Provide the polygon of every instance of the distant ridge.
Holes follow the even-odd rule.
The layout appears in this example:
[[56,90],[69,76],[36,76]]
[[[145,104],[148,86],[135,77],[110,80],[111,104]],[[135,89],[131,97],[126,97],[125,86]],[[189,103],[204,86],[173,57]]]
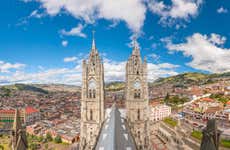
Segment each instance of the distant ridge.
[[[164,78],[160,78],[149,84],[150,87],[155,86],[160,86],[164,84],[171,84],[174,86],[180,87],[184,87],[192,85],[201,85],[213,83],[217,82],[217,81],[225,78],[229,78],[230,80],[230,72],[223,73],[217,74],[218,73],[212,74],[208,74],[193,72],[186,72],[188,73],[179,74],[177,75]],[[19,90],[30,91],[39,93],[46,94],[50,92],[64,91],[73,92],[81,92],[81,87],[79,86],[60,84],[15,84],[11,85],[6,85],[0,86],[0,90],[4,92],[9,92],[9,90]],[[125,82],[119,81],[113,81],[115,82],[110,82],[105,84],[105,89],[108,91],[119,91],[124,89],[125,87]]]
[[37,93],[48,94],[48,91],[38,87],[32,85],[26,84],[15,84],[13,85],[8,85],[2,86],[1,85],[0,90],[4,92],[8,92],[8,93],[12,90],[27,91],[35,92]]
[[[223,78],[229,78],[230,80],[230,72],[223,73],[217,74],[218,73],[213,74],[209,74],[193,72],[186,72],[188,73],[179,74],[177,75],[164,78],[160,78],[149,84],[150,87],[155,86],[159,86],[165,84],[171,84],[174,86],[183,87],[193,85],[202,85],[207,84],[214,83]],[[121,90],[125,88],[125,83],[120,81],[116,82],[111,82],[106,84],[106,90],[113,91]]]
[[50,92],[66,91],[69,92],[78,92],[80,91],[80,87],[78,86],[67,85],[61,84],[15,84],[11,85],[6,85],[0,86],[0,91],[3,93],[11,93],[11,91],[16,91],[14,90],[23,91],[27,91],[43,94],[48,94]]
[[223,78],[230,78],[230,72],[223,73],[219,74],[208,74],[193,72],[187,72],[189,73],[185,73],[169,77],[164,78],[160,78],[155,81],[156,82],[151,83],[151,85],[171,84],[175,85],[176,86],[196,85],[202,85],[207,84],[214,83],[218,80],[222,79]]

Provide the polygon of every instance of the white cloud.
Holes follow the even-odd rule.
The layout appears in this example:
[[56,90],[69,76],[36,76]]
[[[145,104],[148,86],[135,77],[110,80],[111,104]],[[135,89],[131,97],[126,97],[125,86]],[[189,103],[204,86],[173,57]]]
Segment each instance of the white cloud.
[[20,0],[23,2],[28,3],[26,2],[31,2],[33,0]]
[[212,33],[210,37],[209,39],[208,37],[208,41],[209,41],[214,44],[219,45],[221,45],[225,43],[226,39],[227,38],[223,36],[221,37],[220,35],[213,33]]
[[152,82],[153,81],[161,77],[166,77],[176,75],[179,73],[175,71],[176,68],[180,66],[172,64],[167,63],[163,63],[159,64],[148,63],[148,80]]
[[45,68],[43,66],[39,65],[38,68],[40,70],[44,70]]
[[[70,84],[72,83],[67,81],[70,80],[65,77],[67,77],[74,74],[79,74],[79,72],[77,72],[77,70],[65,68],[57,68],[55,69],[51,69],[45,70],[38,72],[33,73],[29,73],[22,71],[18,71],[10,75],[4,76],[5,75],[0,75],[0,84],[4,84],[23,83],[56,83],[63,84],[61,83]],[[78,78],[75,80],[77,84],[78,82],[79,84],[78,80],[79,80]],[[75,82],[71,82],[74,84],[75,84]]]
[[78,36],[84,38],[86,38],[86,34],[85,34],[81,31],[85,28],[84,27],[82,24],[78,24],[77,27],[73,28],[69,31],[63,30],[65,29],[61,30],[61,34],[69,36]]
[[41,18],[45,15],[41,13],[38,13],[38,10],[33,10],[35,11],[32,11],[29,17],[29,18],[33,17],[37,18]]
[[141,28],[143,25],[145,18],[146,7],[145,6],[142,2],[142,0],[115,0],[117,1],[111,0],[101,0],[99,8],[99,16],[100,18],[104,18],[110,20],[122,20],[126,22],[129,28],[135,32],[139,32],[141,29]]
[[217,13],[228,13],[228,9],[224,8],[221,6],[221,7],[217,9]]
[[108,59],[104,59],[104,65],[105,77],[105,81],[124,81],[125,77],[125,66],[126,62],[124,61],[119,62],[110,60]]
[[[81,65],[82,59],[78,58],[76,62],[76,66],[71,68],[59,68],[47,69],[43,68],[41,69],[37,72],[29,73],[24,70],[16,71],[6,75],[2,74],[0,74],[0,84],[26,83],[55,83],[62,84],[81,85],[82,73],[82,67]],[[113,61],[105,58],[104,61],[105,78],[105,82],[116,81],[124,81],[125,79],[125,71],[126,61]],[[179,66],[167,63],[158,64],[148,63],[148,77],[149,81],[152,81],[160,77],[163,77],[172,75],[176,75],[178,73],[174,70]],[[74,61],[74,60],[79,57],[71,57],[66,61]]]
[[12,69],[16,70],[24,68],[26,65],[24,64],[19,63],[15,63],[13,64],[8,62],[0,61],[0,73],[9,73],[11,69],[12,71]]
[[[176,25],[177,30],[185,25],[179,21],[189,21],[192,17],[196,17],[198,15],[200,7],[204,0],[171,0],[171,4],[165,4],[164,1],[158,0],[92,0],[35,0],[41,4],[39,10],[43,11],[45,8],[45,12],[39,14],[37,9],[30,14],[39,18],[47,14],[51,16],[55,16],[61,13],[67,13],[71,15],[78,20],[83,21],[86,25],[95,23],[97,20],[104,19],[113,22],[109,27],[115,27],[119,22],[123,21],[127,24],[128,28],[132,30],[133,33],[140,33],[145,21],[147,9],[149,9],[151,12],[160,16],[160,23],[164,25]],[[62,30],[68,35],[73,35],[80,36],[74,33],[74,28],[70,31],[72,31],[73,33]],[[219,10],[223,12],[227,10],[222,8]],[[86,36],[84,34],[80,34],[81,38]],[[25,2],[29,2],[31,0],[24,0]]]
[[154,53],[150,54],[147,56],[149,57],[155,62],[159,63],[160,56]]
[[41,3],[41,7],[46,9],[46,11],[49,15],[54,16],[62,12],[62,10],[69,13],[70,14],[74,17],[78,19],[84,20],[87,23],[93,24],[96,20],[101,19],[105,19],[113,21],[125,21],[128,27],[134,32],[138,32],[140,31],[145,19],[146,8],[144,4],[143,0],[89,0],[36,0]]
[[138,47],[140,47],[140,44],[137,39],[139,39],[137,38],[141,36],[145,33],[142,32],[138,32],[140,33],[134,33],[129,37],[130,41],[131,42],[125,44],[130,48],[133,48],[136,43],[137,48]]
[[[153,0],[149,0],[148,6],[151,12],[160,16],[161,17],[160,22],[161,23],[168,25],[176,24],[174,23],[179,19],[187,21],[192,17],[193,17],[197,16],[198,12],[203,0],[170,0],[172,1],[172,5],[166,5],[163,1]],[[180,28],[180,26],[177,22],[176,28]]]
[[172,44],[169,40],[167,43],[167,48],[171,51],[181,51],[185,57],[191,57],[192,61],[186,64],[194,68],[207,71],[216,73],[221,72],[225,72],[230,71],[230,64],[229,60],[230,56],[230,49],[222,47],[224,43],[226,40],[226,38],[214,33],[209,36],[207,35],[201,35],[200,33],[196,33],[191,36],[187,37],[187,41],[184,43],[176,44]]
[[68,45],[68,41],[67,40],[63,40],[62,42],[62,46],[65,47]]
[[[104,61],[105,79],[105,81],[124,81],[125,79],[125,71],[126,61],[122,61],[118,62],[116,61],[112,61],[107,59],[107,60]],[[148,80],[151,82],[159,78],[160,77],[165,77],[175,75],[179,74],[174,70],[180,66],[168,63],[159,63],[161,64],[148,63]]]
[[75,57],[68,57],[64,58],[64,62],[73,62],[77,60],[77,57],[73,56]]

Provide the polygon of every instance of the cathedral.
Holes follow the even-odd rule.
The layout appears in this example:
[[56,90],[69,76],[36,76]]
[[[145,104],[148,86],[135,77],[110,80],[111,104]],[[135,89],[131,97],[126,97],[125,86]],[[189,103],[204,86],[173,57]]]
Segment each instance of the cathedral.
[[[131,55],[127,62],[126,67],[126,90],[125,88],[126,96],[126,118],[122,118],[128,123],[124,123],[115,120],[115,128],[113,123],[107,124],[110,120],[110,118],[105,118],[104,98],[105,93],[104,88],[104,68],[102,60],[101,60],[95,43],[95,39],[93,37],[91,51],[88,60],[83,60],[82,68],[82,89],[81,112],[81,129],[80,150],[87,150],[98,149],[96,146],[98,145],[102,145],[99,150],[105,148],[102,146],[110,143],[112,145],[118,145],[123,142],[125,148],[130,148],[126,146],[128,145],[131,147],[136,147],[131,150],[139,149],[138,150],[149,150],[149,135],[148,131],[149,126],[148,123],[149,119],[148,114],[148,94],[147,71],[147,64],[146,60],[142,63],[139,47],[135,44]],[[107,128],[114,130],[114,132],[108,132],[108,135],[112,133],[115,135],[109,136],[113,139],[106,144],[104,136],[108,136],[107,135]],[[120,118],[119,120],[123,120],[119,116],[116,108],[113,108],[115,116],[111,118]],[[121,137],[126,134],[126,140],[129,134],[131,135],[127,143],[124,143],[127,140],[119,141],[119,140],[125,137]],[[120,126],[127,126],[131,130],[124,131]],[[117,135],[116,131],[118,130],[125,133]],[[103,129],[103,136],[100,135]],[[104,137],[100,141],[99,137]],[[112,128],[109,126],[113,126]]]
[[104,67],[99,55],[98,51],[97,51],[94,38],[93,38],[91,51],[88,60],[83,60],[82,69],[82,91],[81,112],[81,135],[80,149],[83,150],[89,150],[94,149],[94,148],[96,144],[99,133],[104,120],[104,71]]
[[140,55],[140,51],[135,41],[134,46],[134,47],[131,55],[126,65],[126,98],[126,111],[127,109],[126,117],[128,123],[137,146],[137,149],[142,150],[142,149],[147,150],[149,145],[149,137],[148,133],[149,123],[148,125],[149,119],[148,105],[149,103],[148,92],[147,71],[147,64],[146,59],[143,63]]

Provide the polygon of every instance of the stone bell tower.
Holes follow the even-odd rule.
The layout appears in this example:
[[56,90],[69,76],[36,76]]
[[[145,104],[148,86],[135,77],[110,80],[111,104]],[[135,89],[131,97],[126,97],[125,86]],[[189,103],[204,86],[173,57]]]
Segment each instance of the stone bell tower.
[[103,64],[101,60],[98,52],[96,48],[94,37],[93,36],[92,46],[90,54],[88,60],[83,60],[82,71],[82,87],[81,108],[81,126],[80,149],[83,150],[91,150],[95,147],[97,140],[102,124],[104,120],[104,68]]
[[13,124],[12,134],[11,138],[12,150],[26,150],[28,146],[27,141],[26,135],[26,131],[25,127],[22,126],[21,120],[20,116],[19,111],[17,108],[15,111],[14,123]]
[[134,41],[134,47],[132,53],[127,62],[126,67],[126,98],[127,120],[138,149],[141,150],[148,150],[149,148],[149,124],[148,125],[149,119],[149,114],[148,110],[149,110],[148,106],[149,102],[148,92],[147,71],[147,64],[146,59],[143,63],[142,61],[139,48],[136,43],[136,41]]

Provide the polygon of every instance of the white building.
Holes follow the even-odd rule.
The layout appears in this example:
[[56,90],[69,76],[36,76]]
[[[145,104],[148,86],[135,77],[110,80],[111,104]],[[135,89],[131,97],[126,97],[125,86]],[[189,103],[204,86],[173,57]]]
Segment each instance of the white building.
[[166,117],[170,116],[171,114],[171,107],[163,104],[162,104],[155,106],[151,107],[150,116],[150,120],[153,121],[157,121],[162,120]]

